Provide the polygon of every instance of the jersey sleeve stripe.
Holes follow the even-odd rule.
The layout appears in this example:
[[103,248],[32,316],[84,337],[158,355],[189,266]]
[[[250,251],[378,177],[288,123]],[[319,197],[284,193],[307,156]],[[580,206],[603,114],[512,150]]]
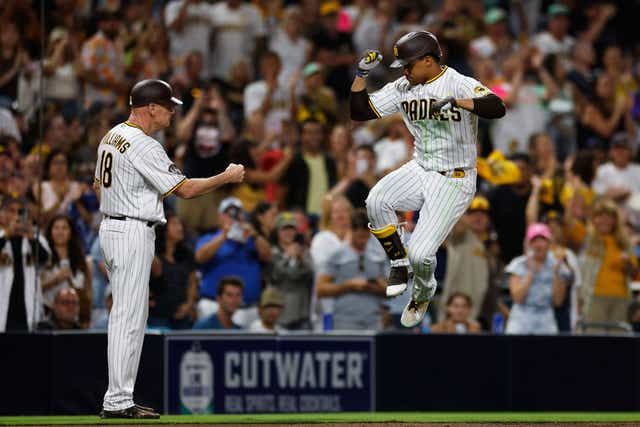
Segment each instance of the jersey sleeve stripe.
[[380,114],[375,107],[372,102],[370,98],[368,98],[368,101],[369,105],[374,113],[375,113],[378,118],[381,118],[381,116]]
[[170,195],[183,185],[187,180],[187,178],[185,177],[177,184],[162,196],[164,198],[168,197]]

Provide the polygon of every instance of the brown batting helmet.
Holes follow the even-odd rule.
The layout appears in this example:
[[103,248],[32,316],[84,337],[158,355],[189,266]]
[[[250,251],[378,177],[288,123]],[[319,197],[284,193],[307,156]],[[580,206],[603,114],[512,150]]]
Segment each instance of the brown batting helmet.
[[389,66],[392,68],[398,68],[403,67],[418,59],[428,55],[432,56],[439,61],[442,55],[441,49],[438,41],[435,35],[427,31],[414,31],[403,36],[395,43],[393,49],[396,60]]
[[153,103],[172,107],[170,106],[182,105],[182,101],[174,97],[171,86],[166,81],[155,79],[146,79],[135,84],[131,91],[129,99],[129,105],[132,107],[141,107]]

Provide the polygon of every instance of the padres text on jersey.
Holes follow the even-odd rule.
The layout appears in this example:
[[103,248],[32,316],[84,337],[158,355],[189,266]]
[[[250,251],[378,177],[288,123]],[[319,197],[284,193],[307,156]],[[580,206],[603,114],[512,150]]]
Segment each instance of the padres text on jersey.
[[426,170],[447,171],[458,168],[469,169],[476,168],[477,116],[458,107],[453,107],[448,111],[437,114],[432,113],[430,108],[433,103],[450,96],[458,99],[482,97],[492,92],[473,78],[462,75],[455,70],[445,66],[440,73],[424,84],[412,86],[406,78],[402,77],[385,85],[382,89],[369,95],[371,105],[378,116],[381,117],[400,112],[407,127],[414,138],[414,160]]

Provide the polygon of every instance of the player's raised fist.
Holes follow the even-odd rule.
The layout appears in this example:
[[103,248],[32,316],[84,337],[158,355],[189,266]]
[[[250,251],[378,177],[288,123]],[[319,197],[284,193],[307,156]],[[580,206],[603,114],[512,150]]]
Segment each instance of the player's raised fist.
[[243,181],[245,172],[243,167],[245,166],[231,163],[226,169],[225,172],[227,176],[229,183],[238,183]]
[[431,113],[436,114],[441,113],[439,112],[444,112],[457,105],[455,98],[451,97],[450,97],[443,99],[432,104],[431,107]]
[[360,59],[358,63],[358,70],[357,74],[361,77],[366,77],[371,70],[381,63],[383,57],[381,53],[377,50],[373,50],[367,49],[363,54]]

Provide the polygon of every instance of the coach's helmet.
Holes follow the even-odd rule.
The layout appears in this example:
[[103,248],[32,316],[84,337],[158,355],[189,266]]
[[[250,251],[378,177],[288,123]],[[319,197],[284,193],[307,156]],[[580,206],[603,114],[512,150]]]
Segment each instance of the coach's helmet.
[[159,104],[171,108],[177,105],[182,105],[182,101],[174,97],[171,86],[166,81],[155,79],[146,79],[135,84],[131,91],[129,99],[129,105],[132,107],[141,107],[153,103]]
[[435,35],[427,31],[414,31],[403,36],[394,44],[393,49],[396,60],[390,64],[390,68],[399,68],[405,66],[413,61],[428,55],[432,56],[439,61],[442,56],[442,52],[438,41]]

